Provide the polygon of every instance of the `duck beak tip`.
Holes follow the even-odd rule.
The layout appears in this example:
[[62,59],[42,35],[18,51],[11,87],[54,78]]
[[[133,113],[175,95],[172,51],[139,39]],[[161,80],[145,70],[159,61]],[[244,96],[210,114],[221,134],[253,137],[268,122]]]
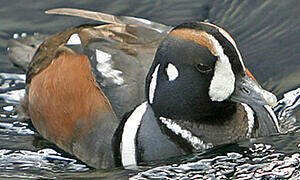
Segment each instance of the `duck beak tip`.
[[242,77],[236,81],[235,88],[235,90],[231,97],[231,101],[249,104],[266,105],[273,107],[277,104],[277,100],[276,96],[272,93],[264,89],[255,81],[251,78],[246,75],[245,77]]
[[264,94],[263,92],[263,97],[265,100],[267,105],[272,106],[270,107],[274,107],[277,103],[277,99],[276,96],[272,93],[265,90]]

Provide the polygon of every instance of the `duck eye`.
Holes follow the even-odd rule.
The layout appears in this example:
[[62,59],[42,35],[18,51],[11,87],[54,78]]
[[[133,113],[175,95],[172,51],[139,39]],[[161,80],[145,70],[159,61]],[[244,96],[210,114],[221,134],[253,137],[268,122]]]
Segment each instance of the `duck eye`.
[[201,64],[197,64],[196,67],[196,69],[201,73],[207,73],[211,71],[212,70],[209,66],[199,63]]

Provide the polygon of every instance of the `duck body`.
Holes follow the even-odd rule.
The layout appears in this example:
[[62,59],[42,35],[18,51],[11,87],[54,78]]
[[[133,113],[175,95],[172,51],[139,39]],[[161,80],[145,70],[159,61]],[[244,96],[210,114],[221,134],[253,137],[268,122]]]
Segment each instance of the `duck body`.
[[[34,126],[42,136],[54,143],[67,152],[75,155],[91,166],[99,168],[106,168],[116,166],[113,153],[112,137],[123,115],[145,100],[144,90],[146,73],[151,64],[151,59],[154,55],[153,52],[159,42],[159,38],[142,39],[149,42],[138,42],[139,39],[134,39],[135,35],[128,33],[129,30],[117,25],[85,25],[62,32],[52,36],[41,45],[29,65],[26,78],[26,89],[28,101],[28,109],[31,120]],[[141,30],[136,33],[145,33]],[[145,48],[146,52],[140,54]],[[142,47],[148,44],[147,48]]]
[[270,135],[278,132],[278,125],[276,117],[268,105],[276,103],[276,96],[262,89],[248,69],[244,65],[239,52],[234,41],[226,31],[212,24],[206,23],[185,23],[175,27],[171,27],[132,17],[117,17],[101,13],[95,16],[94,12],[70,9],[59,9],[50,12],[54,13],[81,16],[111,23],[106,25],[85,25],[70,29],[52,36],[40,46],[29,65],[26,78],[26,96],[30,118],[34,126],[41,135],[67,152],[71,153],[92,167],[105,169],[122,165],[126,167],[135,166],[142,162],[165,159],[198,151],[217,145],[236,141],[247,138]]

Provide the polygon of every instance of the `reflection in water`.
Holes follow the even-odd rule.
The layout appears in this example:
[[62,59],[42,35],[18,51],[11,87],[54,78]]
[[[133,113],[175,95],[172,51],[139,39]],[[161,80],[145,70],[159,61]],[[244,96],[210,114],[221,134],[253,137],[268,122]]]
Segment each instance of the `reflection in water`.
[[16,107],[25,93],[24,87],[25,81],[25,75],[23,74],[0,73],[0,140],[1,144],[0,155],[0,176],[5,177],[30,178],[49,178],[54,176],[50,173],[67,172],[81,172],[89,170],[89,169],[86,165],[78,163],[78,160],[65,157],[51,148],[37,146],[35,142],[37,134],[29,128],[26,120],[18,119],[18,115],[16,111]]
[[[202,158],[194,162],[190,162],[182,164],[173,164],[173,165],[157,167],[147,171],[139,173],[135,176],[131,177],[131,179],[149,179],[153,178],[166,179],[172,179],[176,178],[183,179],[185,178],[190,179],[228,179],[226,178],[240,179],[267,178],[267,179],[300,177],[295,170],[300,168],[300,154],[297,153],[287,156],[281,153],[275,152],[271,145],[258,143],[250,147],[247,153],[228,152],[227,154],[206,158]],[[198,157],[194,157],[195,160]]]
[[25,87],[25,74],[12,74],[0,73],[1,82],[0,83],[0,99],[4,99],[6,103],[18,103],[23,96],[25,92],[24,85]]
[[[11,177],[26,178],[30,177],[39,178],[44,178],[48,177],[50,173],[69,172],[79,172],[89,170],[86,166],[81,164],[77,164],[76,160],[63,157],[58,153],[52,149],[42,149],[36,152],[24,150],[14,150],[16,151],[11,150],[1,149],[0,152],[0,170],[3,177]],[[15,174],[9,173],[4,173],[9,171],[16,172]]]

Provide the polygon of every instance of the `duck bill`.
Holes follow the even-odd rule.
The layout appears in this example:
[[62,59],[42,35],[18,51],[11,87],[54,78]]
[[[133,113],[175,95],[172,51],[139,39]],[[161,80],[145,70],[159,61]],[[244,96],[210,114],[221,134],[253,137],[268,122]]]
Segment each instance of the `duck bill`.
[[268,105],[273,106],[276,104],[277,100],[276,96],[270,92],[266,90],[263,89],[254,78],[246,74],[244,77],[240,77],[236,79],[235,86],[235,90],[232,95],[231,94],[230,100],[235,102],[244,103],[251,105]]

